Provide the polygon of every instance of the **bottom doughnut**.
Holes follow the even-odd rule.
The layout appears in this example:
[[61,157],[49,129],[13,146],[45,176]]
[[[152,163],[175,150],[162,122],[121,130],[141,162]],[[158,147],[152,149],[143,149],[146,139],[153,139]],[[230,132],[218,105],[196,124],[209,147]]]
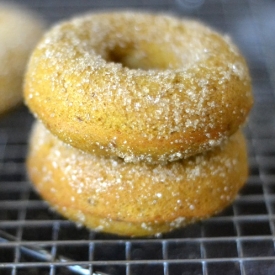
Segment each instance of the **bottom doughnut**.
[[134,237],[160,234],[199,220],[204,219],[219,212],[232,202],[236,195],[247,179],[248,171],[247,158],[245,140],[241,132],[235,134],[221,147],[185,160],[170,163],[166,165],[150,165],[143,163],[133,164],[124,162],[118,158],[112,158],[100,157],[84,153],[63,143],[46,130],[42,124],[37,122],[34,127],[31,135],[29,152],[27,160],[27,168],[30,179],[39,193],[53,208],[66,217],[91,229],[121,235],[125,235]]

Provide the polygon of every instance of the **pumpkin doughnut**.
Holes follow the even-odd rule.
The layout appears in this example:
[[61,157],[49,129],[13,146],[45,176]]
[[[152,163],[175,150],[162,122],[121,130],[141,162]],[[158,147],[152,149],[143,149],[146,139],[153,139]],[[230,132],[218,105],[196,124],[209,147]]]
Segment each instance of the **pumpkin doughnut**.
[[41,37],[44,26],[41,20],[31,12],[16,6],[0,4],[0,115],[18,104],[22,101],[22,82],[26,65],[31,51],[40,37]]
[[27,161],[27,167],[29,175],[37,190],[46,201],[64,216],[95,230],[131,236],[142,236],[162,233],[198,220],[204,219],[218,212],[231,203],[247,178],[247,157],[244,137],[238,130],[223,146],[199,155],[186,159],[165,164],[127,163],[120,158],[112,157],[108,158],[89,154],[74,148],[64,143],[55,137],[39,122],[34,126],[30,143],[30,149]]
[[91,14],[57,25],[47,33],[32,55],[26,76],[25,89],[25,99],[28,106],[53,134],[74,147],[93,154],[117,155],[127,162],[146,161],[150,163],[172,161],[190,156],[212,148],[234,133],[244,121],[252,105],[252,99],[249,73],[244,59],[228,37],[223,37],[202,24],[169,16],[124,11],[107,13]]

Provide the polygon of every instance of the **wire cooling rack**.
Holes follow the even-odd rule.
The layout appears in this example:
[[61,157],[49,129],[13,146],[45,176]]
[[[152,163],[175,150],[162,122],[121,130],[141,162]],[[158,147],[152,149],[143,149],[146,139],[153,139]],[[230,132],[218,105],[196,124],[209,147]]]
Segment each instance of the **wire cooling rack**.
[[75,274],[144,275],[148,274],[177,275],[275,275],[275,251],[274,247],[275,221],[275,99],[274,95],[275,85],[275,1],[239,0],[148,0],[89,0],[50,0],[46,1],[26,0],[21,2],[40,12],[50,24],[78,13],[105,8],[132,8],[173,12],[179,15],[197,18],[221,31],[231,35],[246,57],[251,71],[255,98],[255,105],[247,124],[245,131],[248,143],[250,166],[250,176],[247,183],[234,203],[218,216],[210,219],[164,235],[160,238],[138,239],[129,239],[90,231],[79,227],[51,211],[46,204],[33,190],[26,176],[24,163],[27,149],[27,140],[33,119],[25,107],[18,108],[0,119],[0,274],[20,275],[25,274],[48,274],[52,275]]

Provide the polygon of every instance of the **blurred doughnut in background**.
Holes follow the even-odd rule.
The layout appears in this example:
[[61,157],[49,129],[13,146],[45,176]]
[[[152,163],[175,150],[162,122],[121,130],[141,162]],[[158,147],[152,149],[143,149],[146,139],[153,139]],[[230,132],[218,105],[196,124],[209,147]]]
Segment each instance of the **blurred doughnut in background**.
[[41,36],[45,27],[45,24],[39,16],[31,11],[21,6],[1,2],[0,5],[0,115],[3,113],[16,106],[22,102],[22,84],[25,68],[30,54],[37,41]]

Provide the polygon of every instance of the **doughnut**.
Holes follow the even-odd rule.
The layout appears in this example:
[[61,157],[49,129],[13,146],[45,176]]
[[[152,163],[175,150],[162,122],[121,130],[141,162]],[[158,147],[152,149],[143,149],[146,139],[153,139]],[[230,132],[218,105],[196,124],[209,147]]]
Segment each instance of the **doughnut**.
[[39,194],[56,210],[64,216],[89,228],[104,232],[135,237],[160,234],[216,214],[230,204],[246,180],[248,171],[246,149],[244,137],[240,131],[232,135],[222,146],[218,146],[212,150],[189,158],[163,164],[149,164],[145,162],[127,163],[118,157],[108,157],[89,154],[74,148],[60,140],[50,133],[41,122],[36,122],[31,135],[29,152],[27,160],[27,168],[29,176]]
[[31,51],[42,34],[44,27],[42,20],[32,13],[20,7],[11,5],[0,4],[0,115],[22,102],[22,85],[25,68]]
[[237,48],[227,36],[223,36],[200,23],[189,20],[185,20],[168,15],[126,11],[116,11],[91,14],[75,18],[57,25],[47,32],[32,54],[27,70],[24,89],[25,101],[31,110],[56,137],[76,148],[91,154],[120,157],[127,162],[145,162],[153,164],[170,162],[204,152],[218,146],[239,129],[245,121],[253,102],[249,73],[245,60]]

